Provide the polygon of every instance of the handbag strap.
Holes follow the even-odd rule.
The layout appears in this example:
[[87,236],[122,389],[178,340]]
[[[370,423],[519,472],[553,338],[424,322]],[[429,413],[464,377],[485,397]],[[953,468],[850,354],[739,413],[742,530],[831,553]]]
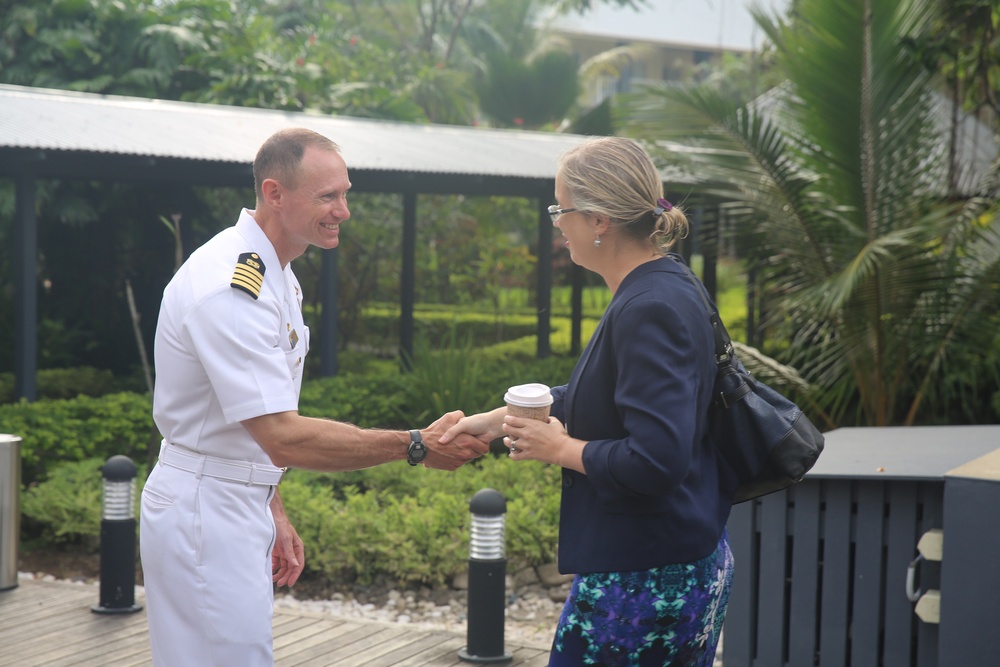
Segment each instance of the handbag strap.
[[[707,296],[707,290],[704,286],[696,277],[680,255],[671,252],[666,255],[680,265],[689,281],[693,284],[705,307],[713,330],[715,342],[715,359],[717,366],[717,372],[720,376],[725,373],[739,373],[738,363],[731,339],[716,309],[712,305]],[[716,399],[723,407],[728,407],[753,390],[750,384],[753,380],[748,370],[743,373],[748,382],[740,383],[737,390],[732,392],[720,392]]]
[[695,276],[681,256],[675,253],[668,253],[668,256],[680,265],[689,281],[693,284],[706,309],[713,329],[715,340],[715,353],[716,363],[720,366],[729,362],[735,355],[730,337],[717,311],[712,305],[707,296],[707,290]]

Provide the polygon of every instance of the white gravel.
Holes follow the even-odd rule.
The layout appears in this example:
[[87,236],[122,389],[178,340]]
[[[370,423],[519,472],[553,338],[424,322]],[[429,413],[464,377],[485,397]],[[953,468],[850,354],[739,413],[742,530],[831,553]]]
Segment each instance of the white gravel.
[[[294,608],[329,614],[340,618],[373,620],[382,622],[409,625],[414,627],[444,630],[462,635],[467,632],[467,595],[465,591],[449,590],[447,597],[440,591],[432,592],[424,590],[390,590],[379,603],[358,601],[336,592],[329,600],[298,599],[287,593],[275,595],[275,608]],[[538,648],[549,648],[562,605],[534,591],[527,591],[519,595],[510,595],[506,601],[504,632],[505,641]]]

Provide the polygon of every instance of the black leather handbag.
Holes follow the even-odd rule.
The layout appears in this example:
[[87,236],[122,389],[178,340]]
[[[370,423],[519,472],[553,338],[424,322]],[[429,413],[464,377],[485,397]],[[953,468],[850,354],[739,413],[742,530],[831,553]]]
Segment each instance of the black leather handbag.
[[715,355],[717,366],[714,395],[709,414],[709,433],[724,464],[734,471],[739,481],[734,503],[741,503],[788,487],[800,481],[813,466],[823,450],[824,436],[793,402],[752,375],[736,356],[730,337],[717,312],[708,299],[704,287],[678,255],[670,254],[682,266],[704,302],[715,336]]

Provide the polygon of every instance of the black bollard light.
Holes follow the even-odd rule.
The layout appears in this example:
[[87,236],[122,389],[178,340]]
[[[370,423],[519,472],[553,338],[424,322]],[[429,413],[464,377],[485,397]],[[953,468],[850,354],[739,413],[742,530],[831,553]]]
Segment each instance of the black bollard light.
[[505,662],[512,660],[512,654],[504,653],[505,591],[506,563],[504,539],[506,503],[505,498],[497,490],[486,488],[476,493],[470,502],[471,522],[468,600],[467,646],[458,652],[459,658],[465,661],[479,663]]
[[100,602],[92,608],[93,612],[105,614],[130,613],[139,611],[143,607],[134,603],[135,593],[136,522],[134,513],[137,469],[131,459],[121,454],[108,459],[102,468],[103,484],[103,494],[100,545]]

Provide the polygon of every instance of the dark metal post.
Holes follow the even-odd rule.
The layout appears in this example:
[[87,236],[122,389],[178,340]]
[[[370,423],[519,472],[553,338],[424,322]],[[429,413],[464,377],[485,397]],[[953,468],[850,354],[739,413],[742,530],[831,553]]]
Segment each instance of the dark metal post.
[[321,269],[321,329],[322,335],[320,344],[321,377],[335,377],[338,372],[338,325],[339,315],[338,292],[338,247],[323,251]]
[[400,332],[400,345],[401,366],[403,371],[410,371],[413,352],[414,338],[415,278],[417,194],[413,192],[408,192],[403,195],[402,263],[400,292],[401,297]]
[[694,220],[692,221],[693,229],[691,233],[694,238],[693,248],[701,252],[703,263],[701,279],[713,302],[717,299],[718,283],[717,271],[719,242],[718,237],[719,231],[718,220],[710,221],[708,212],[703,204],[699,204],[695,209]]
[[476,493],[470,502],[471,520],[468,603],[467,646],[459,652],[459,658],[468,662],[483,663],[504,662],[512,659],[512,654],[504,652],[505,595],[506,567],[504,533],[506,506],[505,498],[497,490],[486,488]]
[[134,603],[136,542],[135,495],[137,470],[132,460],[122,454],[110,457],[102,468],[103,482],[103,495],[100,543],[100,603],[91,609],[97,613],[128,613],[140,611],[143,607]]
[[571,267],[571,282],[572,286],[571,307],[571,342],[570,355],[577,358],[581,353],[584,279],[584,268],[574,263]]
[[547,208],[549,199],[543,197],[539,199],[539,221],[538,226],[537,271],[537,358],[542,359],[548,358],[551,354],[551,305],[552,279],[552,261],[553,255],[552,248],[553,226]]
[[15,190],[15,204],[14,247],[12,251],[12,263],[15,268],[14,283],[14,347],[15,397],[35,401],[37,397],[37,300],[38,238],[36,208],[37,184],[34,175],[25,172],[16,179]]

